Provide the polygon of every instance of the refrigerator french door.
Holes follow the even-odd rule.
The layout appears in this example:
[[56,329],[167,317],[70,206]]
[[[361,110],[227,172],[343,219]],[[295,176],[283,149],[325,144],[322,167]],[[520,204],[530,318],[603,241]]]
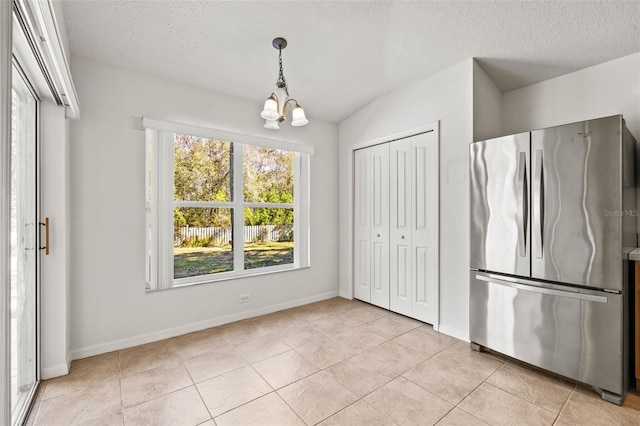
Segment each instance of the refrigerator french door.
[[554,372],[590,384],[608,400],[621,404],[626,388],[626,359],[625,316],[626,270],[623,260],[625,247],[635,246],[634,143],[619,115],[472,143],[470,149],[471,201],[470,246],[470,337],[473,342]]
[[530,132],[474,143],[470,145],[471,183],[470,268],[513,275],[530,276],[530,235],[528,203],[529,183]]
[[623,123],[621,115],[534,131],[531,140],[531,157],[533,170],[532,207],[532,277],[539,279],[623,292],[623,247],[635,246],[635,218],[632,212],[635,207],[633,172],[633,145],[628,142],[631,138],[623,138]]

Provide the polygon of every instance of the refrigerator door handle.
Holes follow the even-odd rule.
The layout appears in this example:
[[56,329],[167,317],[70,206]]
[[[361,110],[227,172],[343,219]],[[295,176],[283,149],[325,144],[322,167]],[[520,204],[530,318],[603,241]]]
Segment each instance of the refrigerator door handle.
[[544,200],[543,149],[536,149],[536,161],[534,177],[534,183],[535,187],[533,195],[533,212],[536,219],[534,226],[538,237],[534,239],[535,245],[535,254],[536,258],[541,259],[543,258],[543,240],[544,218]]
[[608,300],[606,296],[599,296],[568,291],[557,290],[526,285],[485,276],[484,275],[476,274],[475,278],[478,280],[487,282],[516,289],[530,292],[550,295],[595,302],[603,303],[607,303]]
[[519,256],[523,257],[527,257],[527,243],[526,239],[527,231],[528,194],[526,162],[527,164],[526,152],[520,152],[518,162],[517,199],[518,209],[517,213],[518,229],[518,246]]

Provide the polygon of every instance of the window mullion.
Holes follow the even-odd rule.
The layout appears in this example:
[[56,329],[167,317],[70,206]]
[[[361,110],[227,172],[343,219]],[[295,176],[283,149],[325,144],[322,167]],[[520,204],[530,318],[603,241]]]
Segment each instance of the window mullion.
[[209,208],[233,208],[233,202],[220,202],[198,201],[192,201],[174,200],[174,207],[186,207]]
[[239,272],[244,270],[244,211],[243,180],[243,144],[237,143],[233,143],[233,183],[233,207],[233,249],[234,271]]
[[[294,209],[296,206],[294,202],[294,204],[288,203],[275,203],[249,202],[245,202],[244,204],[244,208],[283,208],[283,209],[287,208]],[[295,187],[294,190],[295,192]]]

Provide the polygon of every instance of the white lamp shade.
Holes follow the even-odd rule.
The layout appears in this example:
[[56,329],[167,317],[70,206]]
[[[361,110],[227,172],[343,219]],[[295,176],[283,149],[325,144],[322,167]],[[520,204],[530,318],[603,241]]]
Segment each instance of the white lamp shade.
[[264,109],[261,114],[261,117],[268,121],[272,121],[279,118],[279,114],[277,110],[277,102],[273,97],[269,97],[266,101],[264,105]]
[[292,120],[291,125],[294,126],[303,126],[309,123],[305,116],[304,110],[298,105],[296,105],[292,112]]
[[264,127],[268,129],[275,129],[273,130],[279,129],[278,121],[276,120],[266,120]]

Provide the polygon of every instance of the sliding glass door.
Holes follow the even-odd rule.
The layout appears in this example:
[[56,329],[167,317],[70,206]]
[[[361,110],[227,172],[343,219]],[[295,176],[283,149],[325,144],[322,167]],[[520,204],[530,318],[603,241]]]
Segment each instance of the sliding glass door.
[[39,268],[38,173],[38,100],[28,80],[17,64],[14,64],[12,77],[11,142],[10,168],[11,172],[10,185],[10,303],[11,387],[10,391],[12,424],[20,424],[23,420],[36,388],[38,380],[38,288]]

